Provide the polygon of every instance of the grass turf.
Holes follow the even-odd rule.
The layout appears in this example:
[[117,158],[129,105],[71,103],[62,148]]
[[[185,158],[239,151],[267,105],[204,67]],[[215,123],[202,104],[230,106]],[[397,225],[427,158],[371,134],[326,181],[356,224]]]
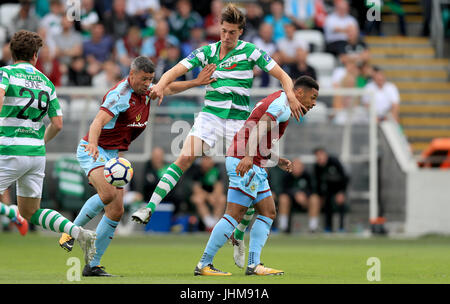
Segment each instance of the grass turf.
[[70,255],[58,246],[59,235],[29,233],[25,238],[16,233],[0,233],[0,284],[10,283],[53,284],[81,283],[168,284],[265,284],[338,283],[374,283],[367,280],[367,272],[371,266],[366,265],[368,257],[378,257],[381,263],[381,283],[450,283],[450,238],[435,236],[416,239],[364,238],[341,236],[336,237],[320,235],[316,237],[271,235],[263,251],[262,260],[267,266],[284,270],[286,275],[265,277],[245,276],[244,271],[235,266],[232,257],[232,246],[227,244],[218,252],[213,265],[221,270],[233,272],[232,277],[200,277],[192,275],[195,266],[201,256],[208,238],[207,234],[181,235],[142,235],[130,237],[115,236],[101,263],[106,266],[106,271],[119,276],[111,278],[82,278],[79,282],[67,281],[67,272],[74,265],[66,265],[69,257],[78,257],[81,261],[81,269],[84,265],[81,250],[77,244]]

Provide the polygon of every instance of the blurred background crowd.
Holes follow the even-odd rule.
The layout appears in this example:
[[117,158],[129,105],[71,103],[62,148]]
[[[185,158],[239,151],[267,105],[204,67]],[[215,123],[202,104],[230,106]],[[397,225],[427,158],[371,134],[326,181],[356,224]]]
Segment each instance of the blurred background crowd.
[[[219,0],[79,0],[80,12],[79,20],[72,21],[69,5],[75,1],[52,0],[23,0],[19,1],[4,1],[0,8],[2,21],[0,25],[0,66],[11,64],[12,60],[9,50],[9,39],[20,28],[37,32],[45,39],[45,46],[40,50],[37,66],[56,86],[93,86],[107,90],[128,75],[131,60],[141,54],[152,59],[156,66],[155,83],[168,70],[198,47],[220,40],[220,13],[226,2]],[[398,121],[399,94],[395,85],[387,81],[381,69],[370,64],[371,53],[363,38],[367,35],[383,35],[381,21],[369,21],[367,17],[368,8],[363,0],[256,0],[252,1],[236,1],[246,14],[247,21],[242,40],[249,41],[269,53],[292,78],[308,75],[318,80],[321,87],[366,88],[377,91],[376,103],[378,119],[383,120],[388,114]],[[307,212],[309,231],[332,231],[332,213],[337,212],[340,218],[338,229],[344,232],[345,192],[349,178],[338,159],[328,154],[325,149],[314,149],[316,160],[308,172],[300,159],[296,159],[293,174],[285,174],[273,169],[272,187],[278,208],[278,230],[289,232],[291,209],[295,208]],[[226,177],[211,158],[204,157],[186,176],[191,181],[183,183],[166,199],[174,203],[176,211],[194,210],[200,229],[210,230],[223,213],[226,202]],[[130,189],[140,195],[130,201],[147,201],[167,164],[164,151],[156,147],[145,167],[142,189]],[[332,108],[336,110],[331,117],[336,124],[344,124],[349,118],[346,110],[354,100],[341,95],[332,99]],[[280,87],[278,83],[266,73],[256,68],[254,87]],[[367,98],[361,98],[361,111],[353,111],[351,119],[357,123],[367,123]],[[403,36],[407,35],[404,18],[399,13],[398,32]],[[194,68],[180,80],[194,79],[200,70]],[[425,37],[430,34],[429,19],[425,18],[422,33]],[[318,227],[321,210],[326,215],[322,227]],[[424,1],[425,9],[429,1]],[[398,1],[391,1],[394,6]]]

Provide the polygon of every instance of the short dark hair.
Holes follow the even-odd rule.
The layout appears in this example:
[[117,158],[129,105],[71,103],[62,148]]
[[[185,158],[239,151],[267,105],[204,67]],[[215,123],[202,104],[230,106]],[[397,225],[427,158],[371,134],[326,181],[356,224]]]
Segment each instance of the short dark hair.
[[323,147],[317,147],[313,149],[313,154],[316,154],[318,152],[323,152],[327,153],[326,149]]
[[226,22],[232,24],[237,24],[239,28],[239,29],[243,29],[245,26],[246,22],[246,18],[244,13],[232,3],[229,3],[223,11],[221,15],[221,23]]
[[41,37],[37,33],[25,30],[20,30],[15,33],[11,39],[10,46],[11,54],[14,61],[18,61],[20,60],[27,61],[31,61],[34,55],[38,53],[39,49],[43,46],[43,41]]
[[381,72],[382,70],[379,66],[375,65],[372,67],[372,68],[374,72]]
[[139,56],[132,60],[130,69],[136,71],[143,71],[146,73],[154,73],[155,71],[155,66],[154,64],[148,57],[144,56]]
[[304,87],[307,88],[311,89],[313,88],[317,90],[319,90],[319,86],[318,84],[312,77],[304,75],[305,76],[301,76],[294,81],[294,88]]

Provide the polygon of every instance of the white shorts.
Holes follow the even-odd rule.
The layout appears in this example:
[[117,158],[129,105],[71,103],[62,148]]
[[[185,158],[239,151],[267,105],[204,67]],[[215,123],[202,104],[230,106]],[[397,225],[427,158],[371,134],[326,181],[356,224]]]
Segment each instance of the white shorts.
[[[236,133],[241,129],[245,122],[245,120],[224,119],[212,114],[205,112],[200,112],[198,116],[195,119],[194,124],[188,135],[192,135],[201,139],[211,148],[215,148],[215,155],[220,156],[226,155],[227,150],[231,144]],[[220,139],[225,139],[225,147],[223,144],[223,140]]]
[[18,156],[0,155],[0,195],[15,182],[17,182],[16,191],[17,196],[32,198],[41,198],[42,194],[42,190],[45,173],[45,166],[46,160],[45,156]]

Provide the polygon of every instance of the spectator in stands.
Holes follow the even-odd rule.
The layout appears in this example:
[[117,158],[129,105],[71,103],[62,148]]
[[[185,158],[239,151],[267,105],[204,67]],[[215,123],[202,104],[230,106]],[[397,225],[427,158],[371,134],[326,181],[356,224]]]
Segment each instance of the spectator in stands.
[[128,31],[127,35],[120,39],[116,41],[115,45],[116,55],[121,71],[122,76],[128,75],[130,65],[133,59],[140,55],[141,53],[143,43],[140,28],[137,26],[131,26]]
[[[165,154],[164,150],[160,147],[155,147],[152,151],[150,159],[145,163],[143,177],[143,185],[142,192],[144,197],[144,201],[147,202],[150,200],[150,197],[157,185],[160,179],[166,170],[169,165],[165,160]],[[175,191],[171,191],[165,199],[165,201],[170,201],[178,208],[180,203],[182,200],[178,190],[182,188],[174,188]]]
[[37,32],[39,25],[39,18],[35,14],[33,8],[32,10],[32,6],[33,0],[19,0],[20,6],[19,12],[13,17],[11,21],[9,31],[11,35],[21,29],[28,30],[33,32]]
[[178,0],[176,7],[176,11],[171,13],[168,19],[171,34],[178,38],[179,41],[183,42],[189,39],[190,28],[191,29],[199,24],[203,24],[203,20],[201,16],[197,12],[193,11],[190,0]]
[[[333,98],[333,114],[330,116],[333,118],[333,122],[340,125],[344,125],[348,123],[355,124],[368,124],[368,116],[367,111],[365,107],[360,105],[359,97],[354,96],[336,95]],[[338,88],[357,88],[357,76],[355,74],[347,73],[340,82]]]
[[301,76],[305,76],[303,75],[309,76],[316,80],[317,80],[317,74],[315,69],[311,66],[307,64],[307,53],[306,53],[301,49],[297,49],[296,54],[295,61],[292,63],[286,66],[286,70],[292,79],[296,79]]
[[281,38],[285,37],[285,32],[284,25],[287,23],[291,23],[291,21],[284,13],[284,8],[282,0],[274,0],[270,5],[270,15],[268,15],[264,18],[264,22],[272,25],[273,29],[273,39],[276,43]]
[[263,17],[270,14],[271,7],[270,7],[273,0],[258,0],[257,3],[257,4],[262,10]]
[[290,18],[297,28],[302,29],[321,29],[324,25],[326,14],[325,8],[322,0],[285,0],[284,5],[285,11],[285,15]]
[[246,27],[245,27],[243,36],[242,40],[249,41],[253,41],[254,39],[258,34],[259,29],[263,19],[263,11],[261,7],[258,3],[254,2],[248,2],[245,4],[246,14]]
[[[192,174],[193,182],[192,194],[190,200],[195,205],[197,212],[207,231],[211,231],[217,222],[224,214],[226,203],[226,196],[224,192],[223,182],[221,179],[220,169],[215,164],[212,158],[205,155],[201,160],[199,166],[192,167],[193,175]],[[209,210],[211,206],[212,211]]]
[[83,43],[83,54],[88,60],[89,64],[103,63],[110,58],[113,48],[113,41],[111,37],[105,34],[104,27],[102,23],[96,23],[92,28],[92,33],[91,38]]
[[61,68],[59,62],[57,58],[51,55],[50,48],[45,44],[40,50],[38,57],[38,59],[36,64],[36,68],[47,76],[52,83],[57,87],[62,86],[62,73]]
[[314,193],[319,195],[325,216],[325,232],[333,232],[333,214],[335,209],[339,214],[339,231],[344,231],[344,217],[346,210],[346,191],[349,180],[342,165],[338,159],[328,154],[324,148],[316,148],[314,152],[316,159],[313,170],[314,174],[314,178],[313,182],[315,186]]
[[[178,46],[177,45],[173,45],[169,43],[167,47],[167,54],[166,58],[160,58],[157,63],[155,70],[155,80],[159,80],[162,75],[167,71],[177,64],[180,60],[181,58],[180,50]],[[181,76],[175,80],[178,81],[182,81],[186,80],[185,74]]]
[[[202,46],[206,45],[210,43],[209,41],[205,40],[205,31],[203,27],[198,25],[191,29],[190,39],[187,41],[181,44],[180,49],[181,53],[181,57],[185,58],[195,50]],[[200,67],[196,67],[190,71],[186,75],[186,79],[193,79],[197,77],[200,71]]]
[[338,51],[337,49],[337,54],[342,62],[346,60],[345,56],[346,57],[354,57],[358,65],[366,64],[370,59],[370,53],[367,44],[363,40],[359,34],[359,30],[358,26],[352,25],[348,27],[347,35],[348,33],[348,39],[345,44],[340,45]]
[[142,28],[145,28],[147,25],[147,20],[151,15],[160,10],[160,1],[156,0],[126,0],[126,11],[128,15],[132,17],[137,24]]
[[279,62],[282,66],[291,64],[296,63],[297,52],[303,52],[305,58],[309,50],[309,45],[304,41],[299,39],[295,39],[295,35],[296,29],[295,25],[292,23],[287,23],[284,25],[286,37],[282,38],[277,41],[277,45],[279,52],[280,58],[280,62]]
[[100,20],[100,19],[97,13],[94,8],[94,0],[82,0],[81,3],[81,11],[80,20],[81,32],[83,36],[86,40],[87,39],[91,36],[91,33],[94,27]]
[[324,30],[326,46],[326,51],[331,53],[337,56],[339,51],[348,41],[348,32],[352,26],[356,26],[359,30],[358,24],[355,18],[349,14],[349,3],[345,0],[340,0],[335,2],[335,9],[333,13],[327,16],[324,26]]
[[130,27],[138,24],[134,20],[126,11],[126,4],[127,4],[126,0],[114,0],[112,10],[106,13],[103,20],[103,23],[106,30],[106,33],[112,37],[114,41],[116,41],[124,37],[128,32]]
[[316,232],[319,226],[320,204],[320,200],[317,195],[311,196],[313,187],[311,175],[306,171],[304,165],[298,157],[292,161],[292,172],[284,176],[282,185],[282,191],[279,195],[278,204],[278,228],[283,232],[290,232],[289,218],[291,213],[291,207],[293,202],[295,206],[299,206],[301,210],[304,210],[308,212],[309,222],[308,226],[310,232]]
[[73,21],[69,20],[67,16],[63,16],[61,23],[62,27],[62,33],[54,36],[55,48],[55,54],[59,61],[64,67],[68,67],[72,61],[72,57],[79,56],[83,55],[83,42],[81,34],[75,31]]
[[373,81],[366,85],[365,89],[367,94],[362,97],[363,103],[369,107],[371,100],[370,94],[374,94],[374,98],[375,102],[378,121],[382,121],[386,119],[391,115],[393,119],[399,122],[399,109],[400,97],[399,92],[395,84],[387,81],[385,76],[382,70],[378,67],[373,67],[373,73],[372,77]]
[[0,62],[0,67],[12,64],[13,63],[12,56],[11,54],[9,41],[3,45],[2,48]]
[[[273,38],[273,26],[269,23],[262,23],[259,30],[259,35],[254,38],[253,43],[259,48],[266,51],[268,55],[272,57],[276,62],[280,62],[280,60],[277,46]],[[270,77],[269,73],[263,71],[255,66],[254,70],[255,76],[260,77],[261,81],[260,87],[267,87],[270,85],[270,81],[271,77]]]
[[357,58],[352,56],[344,57],[341,56],[341,61],[343,65],[337,67],[333,70],[331,78],[332,85],[335,89],[336,88],[340,87],[341,83],[345,76],[350,74],[355,78],[359,76],[360,71],[358,67]]
[[111,57],[113,48],[113,42],[111,37],[105,35],[103,23],[96,23],[92,28],[91,39],[83,43],[83,55],[87,61],[89,74],[92,76],[97,74],[101,71],[103,63]]
[[211,12],[205,18],[204,26],[206,30],[206,39],[209,41],[215,42],[220,40],[220,23],[221,13],[223,8],[223,4],[222,0],[212,0],[211,3],[210,8],[211,6]]
[[46,33],[46,43],[48,43],[48,40],[52,40],[54,36],[59,35],[62,31],[62,27],[61,23],[62,19],[62,15],[64,14],[64,7],[61,0],[50,0],[50,12],[43,17],[40,22],[39,27],[40,29],[44,29]]
[[122,75],[120,66],[116,62],[112,60],[107,60],[102,66],[102,70],[97,74],[93,76],[92,81],[92,85],[96,88],[101,88],[108,89],[112,87],[122,79]]
[[142,48],[141,55],[143,55],[151,58],[152,61],[156,63],[160,57],[166,58],[167,54],[167,47],[169,43],[173,45],[179,45],[179,41],[176,37],[169,34],[169,27],[168,22],[164,20],[161,20],[156,24],[155,35],[144,40]]
[[68,69],[68,86],[91,86],[92,77],[88,70],[87,64],[85,58],[82,56],[76,56],[72,58],[72,61]]

